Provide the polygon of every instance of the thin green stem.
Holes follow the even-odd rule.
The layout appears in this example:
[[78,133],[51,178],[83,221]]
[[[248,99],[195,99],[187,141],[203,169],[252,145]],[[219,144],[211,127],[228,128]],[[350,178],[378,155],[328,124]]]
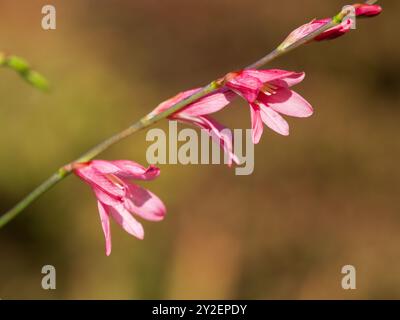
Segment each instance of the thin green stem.
[[[89,161],[113,145],[136,132],[148,127],[161,120],[169,116],[195,101],[219,89],[224,83],[220,80],[216,80],[205,86],[196,93],[177,103],[168,109],[158,114],[154,114],[150,113],[124,130],[118,133],[97,145],[84,154],[76,160],[62,167],[48,179],[40,185],[10,210],[0,217],[0,228],[4,226],[40,196],[52,187],[71,173],[75,164]],[[342,11],[337,15],[327,24],[323,26],[299,40],[285,47],[280,46],[267,55],[245,68],[247,69],[254,69],[259,68],[279,57],[308,42],[326,30],[340,23],[347,13]],[[1,61],[1,52],[0,54],[0,63]]]
[[177,111],[187,105],[212,92],[219,86],[216,82],[212,82],[193,95],[181,101],[165,111],[159,114],[153,116],[147,115],[126,129],[102,142],[91,149],[76,160],[62,167],[48,179],[31,192],[11,209],[0,217],[0,228],[1,228],[14,218],[39,197],[56,184],[72,173],[74,163],[80,163],[89,161],[108,148],[127,137],[140,130],[146,128]]
[[333,27],[338,24],[332,18],[330,22],[317,29],[313,32],[304,37],[290,45],[286,47],[279,46],[274,50],[270,53],[246,68],[250,69],[255,69],[259,68],[277,58],[305,44],[313,39],[325,31]]
[[170,108],[158,114],[149,114],[133,124],[128,128],[113,136],[96,146],[77,159],[74,163],[86,162],[92,159],[100,153],[121,140],[131,135],[136,132],[148,127],[161,120],[167,117],[193,102],[211,93],[219,87],[219,84],[214,81],[208,85],[201,89],[199,91],[183,100],[175,104]]
[[64,170],[60,169],[57,173],[55,173],[49,178],[36,188],[30,193],[22,200],[10,210],[5,214],[1,216],[0,221],[0,228],[2,227],[18,215],[22,211],[27,207],[36,199],[43,194],[57,183],[67,176],[71,172]]

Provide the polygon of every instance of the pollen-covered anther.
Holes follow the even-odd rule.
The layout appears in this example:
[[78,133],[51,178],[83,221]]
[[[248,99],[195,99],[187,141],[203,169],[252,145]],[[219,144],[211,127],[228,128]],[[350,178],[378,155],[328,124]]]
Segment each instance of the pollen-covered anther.
[[265,93],[266,95],[270,96],[274,94],[276,94],[276,90],[279,88],[271,84],[267,83],[265,83],[261,89],[261,91]]

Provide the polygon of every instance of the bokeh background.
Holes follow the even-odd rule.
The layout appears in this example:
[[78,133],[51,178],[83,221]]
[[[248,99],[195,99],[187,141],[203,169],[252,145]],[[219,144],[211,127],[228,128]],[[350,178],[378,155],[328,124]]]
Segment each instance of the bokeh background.
[[[380,1],[385,11],[378,18],[359,20],[356,30],[335,41],[311,44],[275,61],[269,66],[307,72],[306,80],[295,88],[315,107],[315,114],[309,119],[290,119],[291,135],[284,138],[267,129],[255,152],[255,172],[249,176],[237,176],[225,165],[162,165],[161,178],[144,184],[163,199],[168,209],[168,217],[161,223],[145,223],[145,241],[136,240],[112,223],[113,251],[110,257],[105,257],[104,244],[95,199],[88,187],[73,175],[50,191],[0,232],[0,298],[77,299],[187,299],[198,298],[221,299],[265,299],[400,298],[400,189],[399,100],[400,46],[398,42],[399,1]],[[292,29],[312,19],[331,16],[347,3],[343,1],[291,0],[270,1],[194,0],[70,1],[0,0],[0,49],[24,57],[52,82],[52,90],[48,94],[37,91],[9,70],[0,70],[0,212],[6,211],[61,165],[73,159],[96,143],[125,127],[177,92],[204,84],[221,75],[249,64],[273,49]],[[102,153],[102,159],[130,159],[145,164],[145,152],[150,143],[145,141],[144,131]],[[242,102],[237,102],[216,116],[231,128],[248,128],[250,124],[248,107]],[[41,27],[41,6],[50,3],[57,8],[57,30],[44,32]],[[57,272],[57,290],[44,291],[41,287],[41,267],[46,264],[55,265]],[[341,288],[341,267],[348,264],[355,265],[357,272],[357,289],[346,291]],[[165,120],[156,126],[168,129]]]

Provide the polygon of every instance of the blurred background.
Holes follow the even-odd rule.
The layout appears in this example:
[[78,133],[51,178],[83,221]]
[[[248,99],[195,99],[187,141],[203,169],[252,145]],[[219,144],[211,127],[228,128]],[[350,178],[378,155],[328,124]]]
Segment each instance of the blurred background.
[[[144,242],[133,238],[112,223],[113,253],[106,258],[95,198],[88,186],[72,175],[48,192],[0,232],[0,298],[75,299],[265,299],[400,298],[400,189],[399,100],[400,46],[397,40],[399,1],[379,1],[385,11],[377,18],[358,20],[357,29],[335,41],[310,44],[275,61],[269,67],[307,72],[306,80],[294,89],[314,105],[315,113],[310,119],[289,119],[291,135],[284,138],[267,129],[255,150],[255,172],[249,176],[236,176],[234,170],[222,165],[162,165],[160,179],[142,184],[164,200],[169,214],[161,223],[144,222],[146,236]],[[77,1],[0,0],[0,50],[24,57],[52,82],[52,90],[47,94],[34,89],[9,70],[0,69],[0,212],[5,212],[55,170],[103,139],[124,128],[154,108],[158,103],[183,90],[205,84],[219,76],[247,65],[269,52],[294,28],[312,19],[333,16],[347,1],[287,0],[210,1],[156,0]],[[142,132],[103,152],[102,159],[131,159],[146,165],[145,152],[150,143]],[[238,101],[215,117],[232,128],[248,128],[251,122],[246,103]],[[41,7],[47,4],[55,5],[57,12],[57,30],[45,32],[41,27]],[[41,267],[46,264],[55,265],[57,272],[57,289],[46,291],[41,288]],[[349,263],[357,269],[357,290],[341,289],[341,268]],[[166,120],[156,127],[169,128]]]

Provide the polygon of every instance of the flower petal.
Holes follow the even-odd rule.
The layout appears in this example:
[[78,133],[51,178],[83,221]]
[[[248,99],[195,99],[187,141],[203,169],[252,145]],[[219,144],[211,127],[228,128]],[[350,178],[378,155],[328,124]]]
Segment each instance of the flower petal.
[[[184,112],[189,115],[203,115],[213,113],[219,111],[227,105],[234,99],[236,95],[232,92],[225,88],[222,88],[190,104],[183,109],[177,112],[178,113]],[[182,92],[158,105],[152,112],[152,114],[157,114],[162,112],[168,109],[177,103],[187,98],[202,89],[201,88],[197,88]]]
[[289,89],[283,88],[279,88],[275,94],[268,96],[264,94],[259,96],[259,101],[270,107],[274,110],[282,114],[295,117],[310,117],[313,113],[313,108],[305,99],[295,92]]
[[207,116],[202,116],[201,118],[205,125],[203,128],[207,130],[212,138],[215,142],[220,144],[224,151],[228,156],[228,166],[231,166],[233,163],[240,164],[240,160],[238,158],[233,152],[233,145],[232,134],[230,129],[228,133],[228,128],[224,126],[212,118]]
[[263,84],[268,83],[275,84],[279,86],[292,86],[302,81],[305,76],[304,72],[298,72],[276,69],[260,70],[252,69],[248,69],[241,71],[249,76],[254,77],[261,81]]
[[256,77],[249,75],[249,73],[244,70],[237,75],[233,77],[233,78],[226,82],[226,87],[230,88],[233,91],[237,93],[250,103],[254,102],[257,98],[258,94],[260,90],[263,86],[263,82]]
[[258,144],[260,140],[263,132],[263,124],[260,113],[260,108],[255,104],[251,104],[250,106],[251,114],[251,118],[252,136],[252,140],[254,144]]
[[92,160],[91,163],[91,167],[95,168],[95,169],[103,174],[112,174],[116,173],[121,170],[111,162],[113,161],[99,160]]
[[236,94],[231,91],[225,88],[221,89],[208,95],[189,105],[180,111],[178,112],[183,112],[186,114],[194,116],[198,116],[210,114],[221,110],[235,99]]
[[231,166],[233,162],[240,164],[239,158],[233,153],[233,148],[232,135],[227,132],[227,128],[218,122],[214,119],[208,116],[192,116],[188,115],[181,113],[183,114],[178,114],[173,118],[180,121],[195,125],[207,131],[207,132],[216,143],[218,143],[228,156],[228,165]]
[[192,95],[198,91],[202,89],[200,88],[196,88],[182,92],[179,93],[171,98],[166,100],[158,105],[152,112],[152,113],[157,114],[162,112],[170,108],[171,107],[175,104],[183,100]]
[[144,230],[142,224],[137,221],[125,207],[121,204],[117,205],[109,208],[109,212],[110,214],[113,218],[125,231],[139,239],[143,239],[144,237]]
[[329,22],[330,19],[326,19],[316,20],[315,19],[297,28],[291,32],[279,47],[282,49],[284,49],[290,46],[296,42],[302,39],[308,35],[324,25]]
[[139,164],[135,162],[127,160],[116,160],[111,163],[116,166],[119,170],[119,171],[115,173],[118,177],[125,178],[130,178],[140,180],[152,180],[159,176],[160,172],[159,168],[152,165],[146,168]]
[[[331,40],[341,36],[345,34],[351,30],[351,27],[353,23],[353,19],[344,19],[342,23],[325,31],[313,39],[317,41],[327,40]],[[327,19],[322,19],[325,20]]]
[[92,188],[98,201],[99,201],[108,206],[113,206],[117,205],[121,203],[124,201],[122,197],[117,199],[102,190],[98,188]]
[[110,223],[108,213],[107,214],[106,206],[99,201],[97,203],[102,227],[105,238],[106,252],[107,257],[111,254],[112,243],[111,245],[111,238]]
[[119,199],[125,195],[125,191],[123,186],[118,185],[113,182],[103,173],[99,171],[90,164],[81,167],[74,170],[75,174],[87,183],[94,189],[99,189],[116,198]]
[[280,134],[285,136],[289,135],[289,126],[285,119],[284,119],[280,116],[278,112],[275,111],[271,108],[260,103],[261,117],[264,123],[271,129]]
[[278,87],[279,88],[286,88],[291,87],[303,81],[305,77],[305,73],[303,72],[293,72],[292,74],[280,79],[277,79],[270,82],[270,84],[271,84]]
[[125,207],[131,212],[147,220],[152,221],[159,221],[163,219],[166,213],[166,208],[162,201],[154,194],[148,190],[139,186],[132,184],[128,184],[128,198],[125,202]]

